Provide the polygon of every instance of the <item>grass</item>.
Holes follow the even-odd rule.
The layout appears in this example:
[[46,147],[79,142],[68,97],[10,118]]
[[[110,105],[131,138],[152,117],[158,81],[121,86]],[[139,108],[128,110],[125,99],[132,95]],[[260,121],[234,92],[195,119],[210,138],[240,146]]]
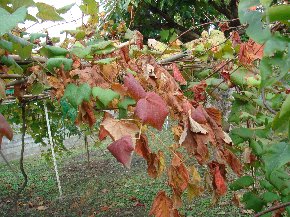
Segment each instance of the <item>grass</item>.
[[[6,165],[0,163],[0,216],[101,216],[130,216],[143,217],[147,216],[154,198],[158,191],[162,189],[171,192],[166,185],[167,180],[165,175],[158,179],[152,179],[146,174],[147,167],[146,162],[138,156],[134,155],[130,171],[123,168],[106,149],[106,144],[104,143],[98,147],[91,145],[90,150],[91,159],[89,168],[87,162],[86,153],[83,145],[79,146],[71,151],[71,153],[62,157],[58,162],[60,176],[64,198],[58,199],[58,189],[56,184],[53,166],[47,163],[43,158],[36,156],[25,160],[25,168],[28,174],[29,182],[27,187],[20,198],[17,213],[13,204],[13,197],[22,179],[23,178],[16,178]],[[186,216],[238,216],[242,216],[237,208],[231,204],[231,192],[222,199],[218,205],[211,207],[211,194],[206,194],[192,201],[188,201],[185,196],[184,201],[184,206],[181,211]],[[157,134],[154,132],[150,138],[153,149],[160,147],[166,150],[166,145],[171,145],[172,143],[170,132]],[[10,162],[14,168],[18,167],[18,162]],[[167,152],[166,155],[171,154]]]

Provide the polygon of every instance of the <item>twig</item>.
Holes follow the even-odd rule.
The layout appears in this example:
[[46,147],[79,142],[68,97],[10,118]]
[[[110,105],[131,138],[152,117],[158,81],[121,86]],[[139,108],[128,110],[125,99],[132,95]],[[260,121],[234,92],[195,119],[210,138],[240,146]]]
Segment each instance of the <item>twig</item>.
[[15,80],[6,84],[6,87],[15,86],[15,85],[25,83],[27,80],[27,78],[23,78],[25,79]]
[[261,91],[262,100],[264,105],[271,113],[276,114],[277,112],[270,107],[267,102],[265,96],[265,91],[263,87]]
[[19,197],[21,193],[25,188],[28,182],[28,177],[25,171],[23,161],[24,157],[25,143],[26,125],[26,104],[24,103],[23,102],[21,106],[22,114],[22,143],[21,147],[20,164],[20,170],[24,178],[24,182],[19,188],[16,194],[15,199],[15,205],[17,211],[17,204]]
[[13,168],[9,162],[6,158],[2,151],[0,149],[0,154],[5,162],[6,164],[14,175],[17,181],[19,178],[19,177],[17,173],[14,168]]
[[259,217],[265,214],[276,210],[282,208],[286,207],[290,205],[290,202],[285,202],[287,203],[283,203],[281,204],[276,206],[272,206],[272,207],[268,209],[263,211],[256,214],[255,215],[254,217]]
[[24,76],[23,75],[15,74],[0,74],[0,78],[5,79],[11,79],[24,78]]

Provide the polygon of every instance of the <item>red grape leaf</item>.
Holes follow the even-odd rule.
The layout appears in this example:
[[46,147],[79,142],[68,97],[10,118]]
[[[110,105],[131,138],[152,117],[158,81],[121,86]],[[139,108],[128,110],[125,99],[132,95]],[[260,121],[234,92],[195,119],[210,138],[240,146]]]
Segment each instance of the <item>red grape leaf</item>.
[[2,140],[3,136],[5,136],[10,140],[12,140],[13,136],[13,131],[10,125],[6,120],[4,116],[1,113],[0,115],[0,147],[1,149]]
[[138,100],[145,97],[146,96],[146,92],[145,91],[141,85],[134,77],[132,74],[128,74],[124,79],[124,86],[127,87],[127,90],[129,94],[133,99]]
[[180,85],[186,85],[187,83],[183,76],[182,75],[176,63],[173,63],[172,66],[173,71],[173,75],[174,79],[180,83]]
[[154,200],[153,204],[150,210],[149,215],[153,215],[156,217],[178,217],[180,216],[177,210],[173,208],[173,203],[171,199],[166,195],[165,191],[159,191]]
[[132,156],[132,154],[134,150],[134,148],[131,136],[125,136],[117,140],[108,146],[108,149],[117,160],[125,166],[125,167],[129,169],[131,164]]
[[145,134],[141,134],[140,137],[141,138],[136,141],[136,143],[135,152],[142,157],[147,161],[149,160],[150,155],[151,151],[149,147],[148,146],[148,139],[146,135]]
[[220,164],[217,162],[214,161],[210,163],[209,164],[210,171],[213,177],[213,186],[217,195],[220,196],[224,195],[225,194],[227,190],[226,181],[226,176],[225,165],[221,164]]
[[153,92],[147,92],[145,98],[139,100],[137,103],[135,110],[135,115],[141,119],[143,123],[149,124],[159,130],[161,130],[166,117],[169,113],[168,107],[164,101],[160,96]]

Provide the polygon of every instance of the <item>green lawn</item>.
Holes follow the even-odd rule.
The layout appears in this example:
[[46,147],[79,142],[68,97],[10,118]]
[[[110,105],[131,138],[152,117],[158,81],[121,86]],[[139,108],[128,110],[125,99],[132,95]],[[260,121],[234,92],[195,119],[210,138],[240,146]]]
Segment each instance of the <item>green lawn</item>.
[[[170,191],[166,185],[166,175],[156,180],[149,178],[146,172],[146,162],[135,154],[132,163],[131,169],[127,170],[120,164],[115,159],[106,149],[106,144],[102,144],[97,147],[93,145],[90,146],[90,166],[88,167],[85,149],[83,145],[71,150],[71,153],[63,156],[58,162],[61,182],[64,195],[62,199],[58,199],[58,189],[56,184],[54,172],[52,164],[48,164],[44,159],[38,156],[30,158],[25,160],[25,168],[28,174],[29,180],[28,186],[20,197],[17,213],[13,201],[13,197],[18,186],[22,179],[21,176],[17,179],[4,163],[0,165],[0,216],[117,216],[148,216],[149,209],[155,196],[160,189]],[[230,192],[215,206],[211,207],[211,195],[207,193],[193,201],[188,201],[185,194],[184,199],[185,205],[181,211],[185,216],[243,216],[238,209],[231,203],[231,194]],[[156,134],[151,142],[158,146],[158,141],[162,141],[166,144],[172,144],[170,133],[163,133],[161,134]],[[18,168],[18,162],[10,162],[14,168]]]

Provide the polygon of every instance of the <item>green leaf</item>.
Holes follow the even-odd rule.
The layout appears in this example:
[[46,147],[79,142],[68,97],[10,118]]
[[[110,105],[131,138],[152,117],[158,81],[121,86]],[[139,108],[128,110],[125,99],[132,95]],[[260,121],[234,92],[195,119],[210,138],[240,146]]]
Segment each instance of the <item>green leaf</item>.
[[231,73],[230,78],[233,83],[242,87],[249,87],[247,86],[257,87],[260,85],[261,81],[260,76],[254,74],[248,70],[244,68],[241,68],[235,71],[236,72]]
[[125,97],[123,100],[118,103],[119,113],[119,118],[126,118],[127,116],[127,110],[129,105],[135,105],[136,103],[137,102],[133,99],[129,97]]
[[260,1],[258,0],[250,0],[252,1],[246,0],[241,0],[238,8],[238,12],[241,24],[249,24],[246,30],[247,35],[254,40],[260,44],[264,43],[267,39],[271,37],[271,33],[269,27],[264,25],[261,20],[262,20],[262,13],[259,11],[254,10],[250,10],[251,7],[260,5]]
[[31,91],[32,95],[38,95],[40,94],[45,90],[45,86],[42,84],[38,82],[36,84],[35,82],[32,86]]
[[235,134],[241,137],[242,138],[246,139],[250,139],[253,138],[254,134],[254,131],[250,129],[246,128],[236,128],[232,130],[231,133],[231,134]]
[[76,3],[72,3],[72,4],[67,5],[56,10],[57,13],[60,14],[64,14],[68,12],[75,4]]
[[68,116],[71,121],[74,122],[75,122],[75,121],[77,117],[77,109],[70,104],[69,104],[67,100],[63,97],[60,101],[61,106],[62,108],[62,112],[64,117]]
[[266,190],[271,191],[274,189],[274,186],[268,181],[264,179],[259,181],[261,186],[266,189]]
[[270,22],[277,21],[289,21],[290,19],[290,12],[289,14],[290,9],[290,5],[277,5],[270,7],[268,10],[268,14],[270,21]]
[[13,43],[9,41],[7,41],[3,39],[1,39],[0,42],[0,48],[1,48],[8,51],[8,52],[12,53],[13,51]]
[[24,46],[24,47],[20,44],[15,44],[14,42],[13,47],[13,52],[17,54],[21,57],[22,60],[24,60],[30,57],[32,52],[33,45]]
[[91,91],[92,93],[91,88],[87,83],[85,83],[79,86],[79,87],[74,84],[70,84],[66,86],[65,92],[63,97],[67,99],[70,104],[75,107],[76,107],[81,104],[84,100],[86,101],[90,101]]
[[70,52],[75,55],[79,57],[80,58],[84,58],[88,55],[89,55],[91,51],[91,47],[89,46],[87,47],[79,46],[75,44],[71,49]]
[[19,66],[13,58],[8,56],[2,56],[0,63],[1,63],[11,68],[8,68],[14,73],[18,74],[22,74],[23,73],[23,69]]
[[11,3],[14,10],[18,9],[19,8],[24,6],[26,7],[33,6],[35,4],[33,0],[10,0],[10,4]]
[[90,47],[92,48],[92,52],[95,54],[108,54],[114,51],[116,48],[113,43],[112,41],[102,41],[100,42],[96,43],[98,44],[94,44]]
[[113,99],[121,97],[120,96],[120,95],[114,91],[110,89],[105,89],[98,87],[93,87],[92,92],[93,96],[98,98],[100,101],[105,107],[109,105],[109,104]]
[[261,83],[260,88],[264,87],[269,86],[281,80],[287,74],[290,67],[290,62],[287,58],[286,56],[281,56],[280,54],[272,57],[263,57],[263,58],[260,63],[260,64]]
[[32,43],[37,39],[42,38],[47,36],[47,34],[41,33],[31,33],[30,36],[30,42]]
[[13,13],[11,14],[2,8],[0,8],[0,21],[1,19],[0,26],[0,36],[1,36],[6,33],[13,29],[13,28],[17,26],[18,23],[23,23],[27,15],[27,9],[24,7],[22,7],[18,9]]
[[101,65],[104,65],[109,64],[113,62],[118,58],[116,57],[112,58],[109,58],[101,59],[95,62]]
[[276,33],[276,35],[271,37],[265,44],[264,52],[264,56],[270,56],[274,55],[277,51],[283,51],[287,48],[288,44],[287,39],[281,36],[280,34]]
[[40,54],[40,55],[48,57],[49,58],[54,57],[58,56],[57,57],[61,56],[65,57],[69,52],[69,51],[65,49],[60,47],[52,46],[46,45],[48,46],[43,47],[39,50]]
[[278,112],[275,116],[272,123],[272,129],[276,131],[279,130],[283,131],[287,131],[289,126],[290,121],[290,117],[286,118],[280,118],[280,112]]
[[17,43],[21,45],[22,46],[26,46],[33,45],[33,44],[26,40],[22,38],[17,36],[10,33],[8,33],[8,36],[9,40],[15,43]]
[[267,203],[271,203],[277,200],[278,202],[280,199],[280,198],[276,193],[270,192],[266,192],[262,194],[262,199]]
[[46,64],[47,69],[52,73],[54,72],[54,68],[62,68],[62,66],[65,71],[70,71],[72,67],[73,61],[72,59],[62,58],[52,58],[48,59],[48,60]]
[[243,189],[250,186],[254,184],[254,179],[250,176],[244,176],[242,177],[241,177],[232,183],[231,183],[229,187],[230,187],[231,190],[236,190],[234,191],[238,190]]
[[245,208],[248,209],[252,209],[256,212],[258,212],[262,209],[265,204],[265,203],[260,197],[255,194],[251,192],[248,192],[243,195],[243,201],[245,204]]
[[267,175],[269,175],[276,170],[277,170],[283,166],[284,165],[290,162],[290,144],[288,143],[283,142],[279,143],[270,145],[267,150],[265,154],[263,154],[262,158],[265,164],[265,170]]
[[290,94],[288,94],[285,101],[284,102],[281,107],[280,116],[278,117],[288,119],[290,118]]
[[264,151],[263,149],[263,145],[258,141],[253,140],[255,139],[250,139],[249,145],[252,149],[254,153],[258,156],[262,155]]
[[36,3],[36,5],[38,9],[38,13],[35,15],[39,18],[46,21],[46,20],[55,21],[60,21],[64,20],[57,12],[55,8],[53,6],[43,3]]
[[97,2],[94,0],[83,0],[83,5],[80,5],[80,8],[83,13],[89,15],[95,15],[95,16],[97,15],[99,10],[99,6]]

